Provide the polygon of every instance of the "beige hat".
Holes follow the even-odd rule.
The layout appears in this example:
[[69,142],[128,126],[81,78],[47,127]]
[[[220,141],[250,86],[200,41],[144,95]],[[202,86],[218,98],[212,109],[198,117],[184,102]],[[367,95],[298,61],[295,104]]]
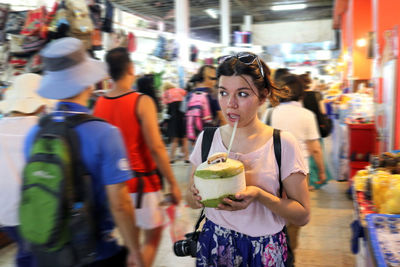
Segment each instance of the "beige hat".
[[165,91],[172,88],[176,88],[177,86],[174,84],[168,81],[165,81],[162,86],[162,91]]
[[25,113],[32,113],[36,111],[39,107],[45,105],[49,107],[52,103],[48,100],[39,96],[36,91],[39,87],[42,78],[39,74],[27,73],[27,74],[23,74],[16,77],[11,87],[7,89],[0,104],[0,111],[4,113],[8,113],[14,111]]

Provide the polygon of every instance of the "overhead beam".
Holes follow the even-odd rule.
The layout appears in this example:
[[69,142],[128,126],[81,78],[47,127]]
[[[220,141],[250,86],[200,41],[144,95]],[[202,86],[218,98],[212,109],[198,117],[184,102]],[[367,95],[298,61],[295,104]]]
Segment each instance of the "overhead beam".
[[[139,10],[135,8],[135,9],[132,8],[130,2],[125,0],[123,1],[115,0],[111,0],[112,4],[117,8],[122,10],[123,11],[133,14],[139,17],[141,17],[145,19],[157,22],[159,21],[163,21],[164,23],[173,25],[175,23],[172,21],[164,20],[164,18],[154,15],[149,15],[149,13],[147,12],[143,12],[143,10],[139,9]],[[135,2],[135,5],[139,4],[137,3],[139,2]]]
[[[211,25],[207,25],[192,27],[189,28],[192,30],[208,29],[213,28],[219,28],[220,26],[220,24],[215,24]],[[239,26],[242,24],[240,23],[232,23],[229,25],[234,26]]]

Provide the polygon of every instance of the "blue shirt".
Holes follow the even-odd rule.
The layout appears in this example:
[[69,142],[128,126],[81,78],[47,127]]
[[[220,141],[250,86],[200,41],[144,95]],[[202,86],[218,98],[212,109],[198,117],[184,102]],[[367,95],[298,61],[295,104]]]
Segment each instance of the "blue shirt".
[[[106,259],[116,254],[121,249],[117,244],[116,239],[110,235],[115,226],[109,209],[105,186],[125,182],[133,177],[127,160],[125,148],[122,137],[118,129],[110,124],[99,121],[90,121],[77,126],[75,129],[79,137],[82,160],[85,166],[91,175],[94,195],[96,218],[100,232],[97,239],[97,260]],[[78,104],[69,102],[59,102],[54,113],[55,120],[62,120],[62,116],[69,116],[78,113],[90,113],[87,108]],[[24,151],[25,158],[28,159],[30,148],[39,129],[39,125],[35,125],[30,131],[26,137]],[[63,111],[60,111],[60,105],[63,105]]]

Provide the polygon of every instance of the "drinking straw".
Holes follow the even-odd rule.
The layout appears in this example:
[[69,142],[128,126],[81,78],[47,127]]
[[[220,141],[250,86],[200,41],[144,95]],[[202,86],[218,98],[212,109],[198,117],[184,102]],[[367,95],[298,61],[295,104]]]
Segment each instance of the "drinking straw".
[[228,148],[227,157],[228,158],[230,152],[232,147],[232,145],[235,135],[238,123],[238,120],[236,120],[234,126],[230,141]]

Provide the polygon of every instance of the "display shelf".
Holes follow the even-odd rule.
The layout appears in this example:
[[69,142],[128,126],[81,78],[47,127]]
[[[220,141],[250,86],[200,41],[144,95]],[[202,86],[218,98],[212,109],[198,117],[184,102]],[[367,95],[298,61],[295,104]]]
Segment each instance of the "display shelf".
[[365,219],[366,215],[376,213],[376,208],[372,201],[373,200],[370,200],[366,197],[365,192],[359,191],[355,191],[353,188],[352,192],[353,196],[353,202],[354,208],[356,212],[357,218],[362,226],[364,227],[368,226]]
[[[357,123],[347,123],[348,128],[349,144],[348,155],[350,160],[349,163],[350,174],[349,185],[351,186],[353,176],[355,175],[357,171],[365,168],[369,164],[368,159],[368,155],[375,154],[376,131],[374,123],[363,123],[365,124]],[[361,158],[361,160],[356,160],[357,158]]]
[[368,237],[370,246],[374,256],[376,266],[381,267],[389,267],[400,266],[400,215],[376,214],[368,214],[366,217]]
[[[366,225],[365,215],[374,212],[374,208],[372,202],[368,201],[368,205],[359,203],[365,203],[364,198],[365,200],[364,192],[352,190],[354,210],[353,215],[355,219],[361,224],[362,230],[363,235],[357,237],[357,239],[359,250],[356,254],[356,263],[355,267],[374,267],[373,261],[374,261],[369,248],[368,240],[365,239],[361,236],[365,236],[365,231],[367,224]],[[352,233],[355,234],[357,233]]]
[[367,161],[350,161],[349,163],[350,171],[350,175],[351,179],[350,179],[352,182],[353,177],[357,172],[357,171],[365,169],[370,163]]

